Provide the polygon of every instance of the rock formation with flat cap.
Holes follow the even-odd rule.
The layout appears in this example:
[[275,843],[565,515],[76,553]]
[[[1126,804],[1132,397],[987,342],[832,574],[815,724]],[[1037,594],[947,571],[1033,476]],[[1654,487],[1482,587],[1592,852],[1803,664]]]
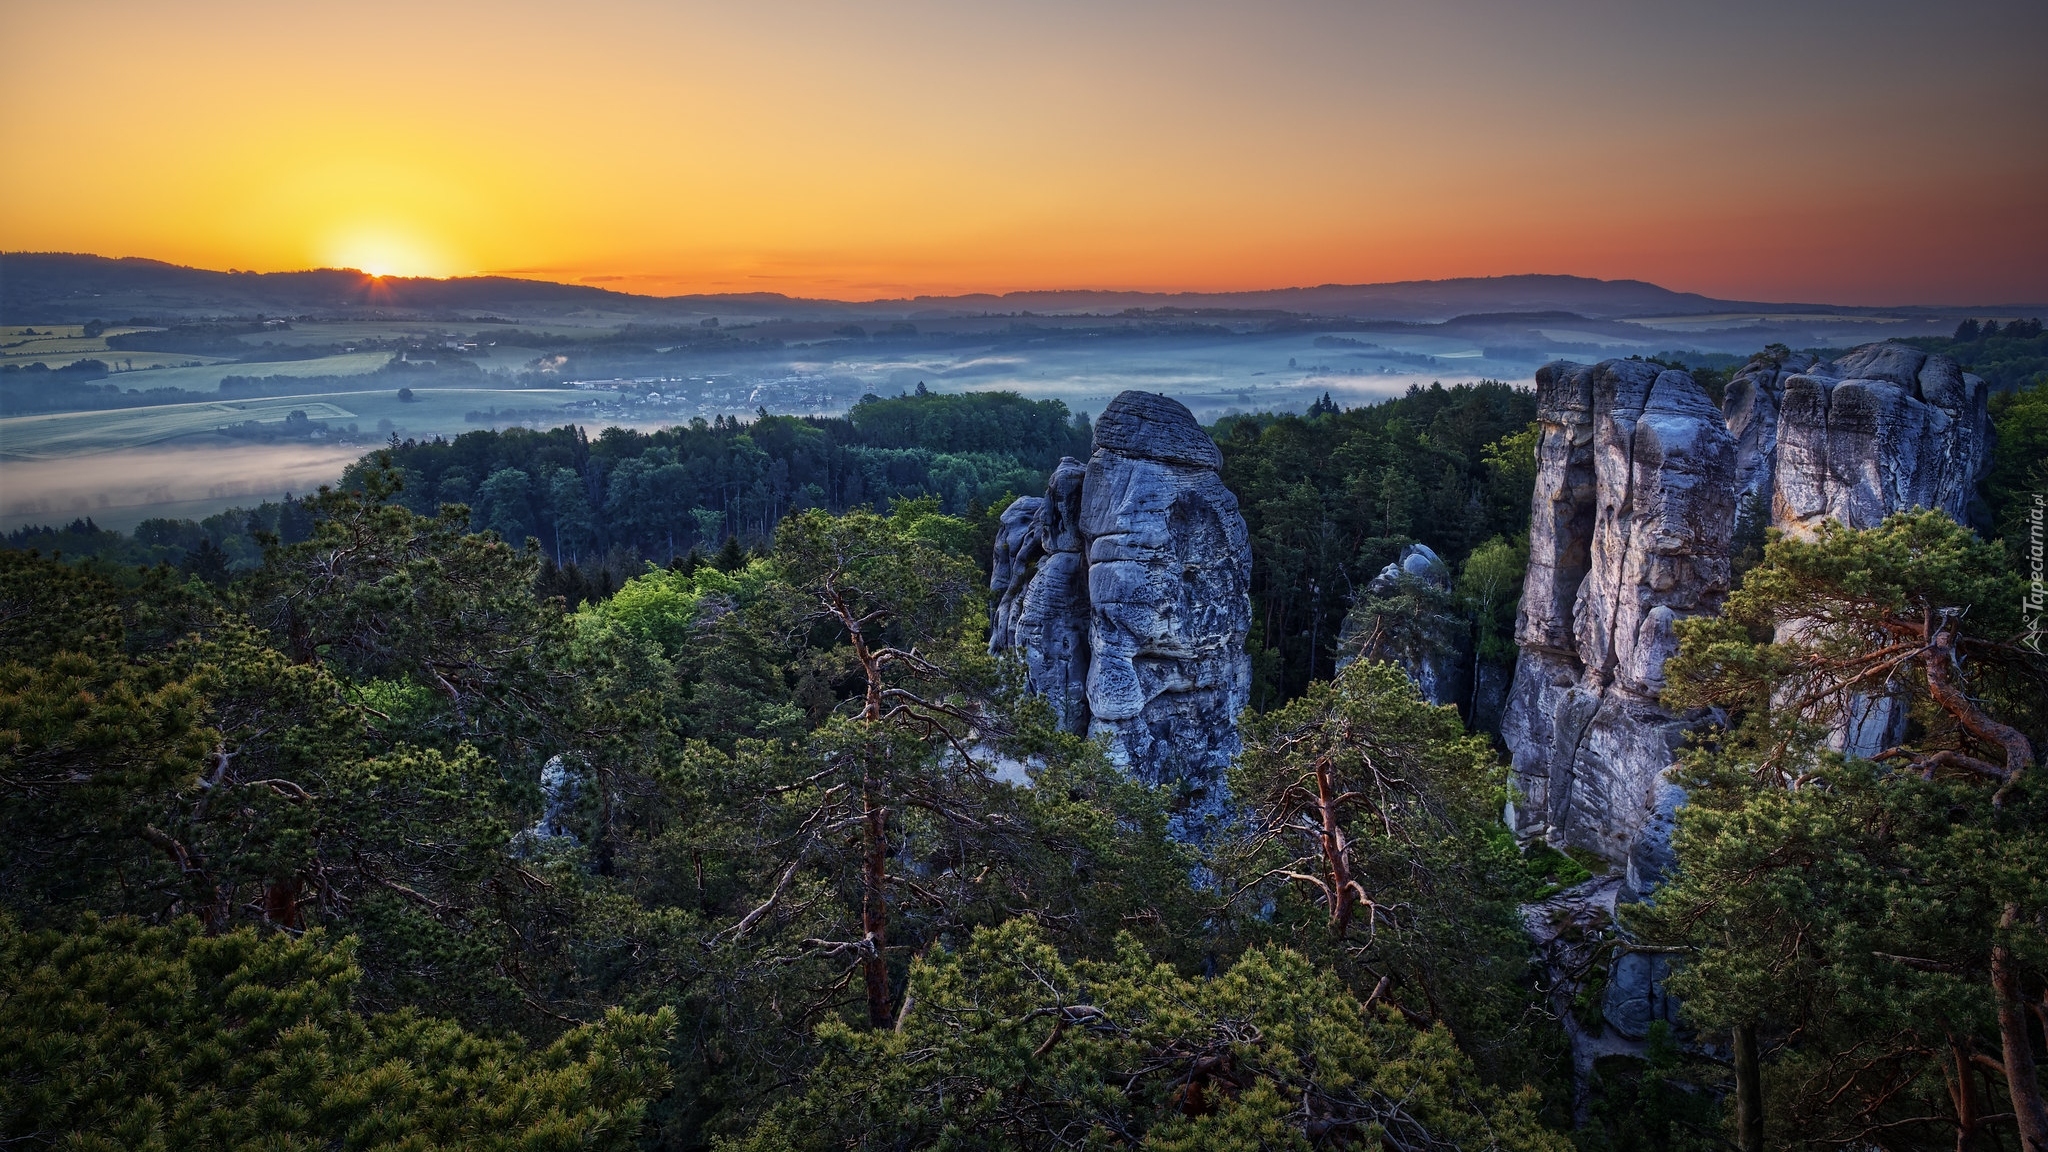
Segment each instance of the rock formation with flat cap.
[[1470,648],[1464,634],[1470,625],[1454,609],[1452,571],[1432,549],[1422,543],[1410,543],[1371,580],[1346,616],[1338,636],[1335,670],[1341,672],[1358,659],[1382,660],[1399,665],[1427,701],[1437,705],[1466,703],[1469,699],[1466,672]]
[[1806,535],[1831,518],[1853,528],[1872,528],[1892,512],[1918,507],[1942,510],[1964,522],[1987,460],[1989,439],[1986,387],[1979,378],[1961,372],[1954,359],[1887,341],[1863,346],[1830,363],[1816,363],[1783,378],[1772,480],[1772,525]]

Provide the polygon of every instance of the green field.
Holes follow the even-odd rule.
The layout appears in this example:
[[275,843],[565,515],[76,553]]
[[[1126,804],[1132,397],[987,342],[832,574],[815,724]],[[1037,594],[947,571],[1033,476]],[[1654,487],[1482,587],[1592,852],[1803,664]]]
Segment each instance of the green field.
[[378,351],[341,351],[315,360],[243,361],[236,356],[107,348],[106,337],[151,329],[126,326],[109,328],[99,337],[85,337],[82,325],[0,326],[0,365],[24,366],[39,362],[54,370],[86,358],[104,361],[114,373],[104,381],[128,391],[167,388],[212,393],[223,376],[350,376],[381,369],[398,345],[415,345],[415,354],[429,358],[446,337],[459,335],[480,345],[469,357],[486,371],[519,371],[546,350],[498,341],[516,331],[530,336],[585,336],[610,324],[579,325],[557,321],[532,325],[376,320],[372,321],[305,321],[236,337],[254,353],[267,344],[282,348],[346,348],[379,343]]
[[[355,376],[377,371],[389,362],[393,354],[386,351],[343,354],[306,360],[254,363],[218,362],[196,367],[169,368],[133,373],[117,373],[102,382],[140,391],[167,387],[196,392],[216,392],[221,379],[228,376],[269,377]],[[127,357],[129,352],[106,354]],[[138,357],[151,355],[147,353],[134,353]],[[199,357],[182,357],[188,362]]]
[[551,414],[602,394],[565,389],[424,389],[415,390],[413,402],[400,402],[395,389],[239,400],[226,400],[97,411],[31,415],[0,419],[0,459],[21,461],[117,451],[200,435],[243,422],[282,423],[291,411],[301,410],[312,420],[356,424],[359,434],[381,433],[380,421],[390,421],[390,428],[406,436],[454,435],[483,426],[464,420],[467,412],[493,409],[540,410]]
[[39,362],[54,370],[82,359],[100,359],[115,368],[127,366],[137,370],[211,364],[221,358],[187,353],[128,351],[112,351],[107,348],[105,337],[145,330],[133,327],[111,327],[97,337],[85,337],[81,325],[16,326],[0,326],[0,365],[26,365]]
[[29,460],[111,451],[160,442],[176,436],[207,432],[247,421],[283,423],[290,411],[303,411],[311,419],[349,421],[357,414],[316,396],[179,404],[103,411],[33,415],[0,419],[0,459]]

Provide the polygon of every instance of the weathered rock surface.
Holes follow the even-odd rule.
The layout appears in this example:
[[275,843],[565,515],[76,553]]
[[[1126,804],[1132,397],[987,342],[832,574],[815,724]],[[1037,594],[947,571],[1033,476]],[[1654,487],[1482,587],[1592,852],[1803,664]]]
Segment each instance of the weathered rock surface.
[[1738,516],[1742,514],[1746,504],[1753,504],[1756,513],[1767,523],[1774,495],[1773,470],[1776,458],[1778,427],[1786,380],[1811,368],[1817,359],[1809,354],[1795,354],[1782,358],[1756,357],[1730,380],[1724,395],[1723,414],[1737,447]]
[[1021,652],[1031,687],[1049,700],[1069,730],[1106,740],[1114,759],[1139,779],[1183,788],[1180,833],[1198,837],[1227,807],[1222,774],[1239,747],[1235,720],[1248,701],[1251,664],[1242,644],[1249,627],[1250,547],[1236,498],[1220,481],[1221,453],[1186,408],[1166,397],[1133,391],[1118,395],[1095,422],[1095,449],[1085,467],[1069,458],[1052,474],[1046,497],[1028,511],[1004,515],[992,585],[999,594],[990,650]]
[[574,846],[578,840],[567,824],[567,816],[582,795],[583,779],[563,755],[557,754],[544,764],[540,777],[540,787],[543,803],[543,817],[532,826],[514,834],[511,846],[514,855],[526,856],[554,847]]
[[1668,977],[1674,969],[1670,954],[1622,949],[1611,961],[1602,1007],[1603,1018],[1616,1033],[1631,1040],[1646,1040],[1653,1022],[1663,1021],[1676,1029],[1680,1027],[1679,1002],[1666,991]]
[[[1065,457],[1050,478],[1046,497],[1036,501],[1029,529],[1031,543],[1024,553],[1024,584],[1003,603],[1015,605],[1010,647],[1022,652],[1032,688],[1050,701],[1066,728],[1078,735],[1087,735],[1088,714],[1086,697],[1091,651],[1087,563],[1079,526],[1083,465]],[[1005,650],[992,639],[992,651]]]
[[1514,671],[1513,664],[1502,664],[1490,659],[1481,659],[1476,665],[1468,728],[1480,732],[1499,732]]
[[1658,705],[1664,659],[1675,650],[1675,620],[1717,610],[1729,587],[1729,549],[1736,490],[1736,443],[1714,405],[1690,375],[1624,359],[1590,367],[1560,362],[1538,372],[1539,466],[1533,508],[1531,563],[1516,632],[1522,651],[1501,726],[1522,798],[1508,814],[1517,831],[1626,863],[1669,786],[1662,776],[1688,725]]
[[1573,1114],[1575,1124],[1583,1126],[1590,1118],[1597,1061],[1612,1056],[1644,1056],[1646,1044],[1619,1031],[1608,1016],[1609,995],[1600,992],[1602,1012],[1598,1019],[1587,1020],[1583,998],[1610,975],[1609,957],[1617,951],[1616,906],[1623,894],[1621,877],[1609,875],[1594,878],[1521,908],[1525,928],[1535,947],[1536,961],[1554,1016],[1569,1042],[1573,1077]]
[[991,573],[991,590],[997,594],[996,610],[991,620],[991,651],[1007,650],[1012,645],[1017,619],[1022,607],[1022,592],[1042,551],[1034,522],[1044,502],[1043,497],[1018,497],[1001,514],[992,550]]
[[1374,584],[1390,583],[1403,574],[1430,582],[1446,592],[1450,586],[1450,575],[1448,567],[1435,552],[1426,545],[1418,543],[1405,546],[1397,561],[1383,568],[1376,578]]
[[1871,528],[1892,512],[1917,507],[1938,509],[1964,521],[1986,462],[1989,437],[1985,386],[1979,378],[1964,374],[1951,358],[1890,342],[1864,346],[1831,363],[1817,363],[1784,378],[1773,475],[1772,524],[1793,533],[1810,533],[1829,518],[1855,528]]
[[[1829,518],[1862,529],[1901,509],[1928,506],[1964,518],[1986,459],[1988,432],[1984,386],[1944,357],[1886,342],[1862,347],[1831,363],[1804,356],[1756,359],[1732,381],[1718,412],[1688,375],[1638,361],[1547,365],[1537,376],[1541,436],[1532,518],[1532,555],[1516,632],[1521,651],[1500,726],[1520,793],[1508,816],[1520,835],[1589,850],[1627,868],[1628,886],[1638,894],[1654,884],[1670,863],[1669,834],[1684,794],[1665,774],[1688,729],[1704,717],[1677,717],[1658,704],[1664,662],[1675,650],[1675,621],[1717,610],[1728,589],[1731,536],[1737,507],[1768,508],[1770,526],[1808,534]],[[1874,752],[1903,718],[1887,699],[1873,699],[1837,727],[1836,745],[1853,751]]]

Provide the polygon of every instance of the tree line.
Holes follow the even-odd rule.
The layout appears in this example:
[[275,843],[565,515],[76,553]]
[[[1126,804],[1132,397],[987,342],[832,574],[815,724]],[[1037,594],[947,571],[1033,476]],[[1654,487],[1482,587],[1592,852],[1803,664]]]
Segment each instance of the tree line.
[[2048,381],[2048,336],[2044,336],[2041,319],[2014,319],[2002,325],[1996,320],[1964,320],[1949,338],[1935,337],[1909,339],[1908,343],[1952,356],[1969,371],[1983,377],[1995,392],[2006,392]]
[[558,565],[565,566],[618,549],[665,564],[695,549],[710,553],[732,536],[747,546],[765,546],[786,514],[808,508],[835,510],[931,495],[950,513],[966,513],[1040,486],[1061,455],[1088,455],[1090,429],[1058,400],[1030,401],[1009,392],[864,398],[843,418],[761,416],[750,422],[720,417],[645,433],[611,427],[593,440],[579,429],[480,431],[454,438],[394,443],[391,460],[405,486],[400,500],[421,513],[449,503],[470,506],[475,522],[515,541],[535,535]]

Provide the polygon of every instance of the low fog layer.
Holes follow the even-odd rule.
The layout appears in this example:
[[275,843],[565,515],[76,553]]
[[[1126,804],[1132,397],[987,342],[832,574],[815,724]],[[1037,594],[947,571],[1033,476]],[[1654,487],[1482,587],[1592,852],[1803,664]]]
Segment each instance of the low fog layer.
[[203,517],[235,504],[252,505],[290,493],[301,494],[336,481],[344,467],[363,453],[360,447],[321,445],[281,445],[222,448],[149,447],[79,457],[0,464],[0,526],[10,529],[25,524],[56,524],[88,516],[101,526],[125,530],[149,517]]
[[[1532,365],[1485,360],[1479,348],[1455,339],[1394,337],[1319,347],[1311,333],[1268,337],[1217,336],[1137,339],[991,350],[842,345],[704,358],[689,377],[641,379],[626,390],[467,390],[422,388],[413,403],[399,403],[394,389],[241,403],[310,411],[322,400],[346,405],[346,422],[360,426],[354,444],[275,444],[180,446],[177,439],[45,459],[17,458],[0,463],[0,530],[90,516],[100,525],[124,530],[151,516],[202,518],[230,506],[303,493],[337,480],[343,468],[388,434],[423,438],[491,427],[583,425],[593,436],[612,425],[649,429],[715,415],[750,418],[758,411],[818,415],[843,414],[865,391],[891,395],[925,384],[936,392],[1011,389],[1032,397],[1057,398],[1092,417],[1116,393],[1131,388],[1173,394],[1206,422],[1233,411],[1300,410],[1326,391],[1345,405],[1368,403],[1438,379],[1447,384],[1488,375],[1525,379]],[[102,424],[148,421],[149,408],[27,419]]]

